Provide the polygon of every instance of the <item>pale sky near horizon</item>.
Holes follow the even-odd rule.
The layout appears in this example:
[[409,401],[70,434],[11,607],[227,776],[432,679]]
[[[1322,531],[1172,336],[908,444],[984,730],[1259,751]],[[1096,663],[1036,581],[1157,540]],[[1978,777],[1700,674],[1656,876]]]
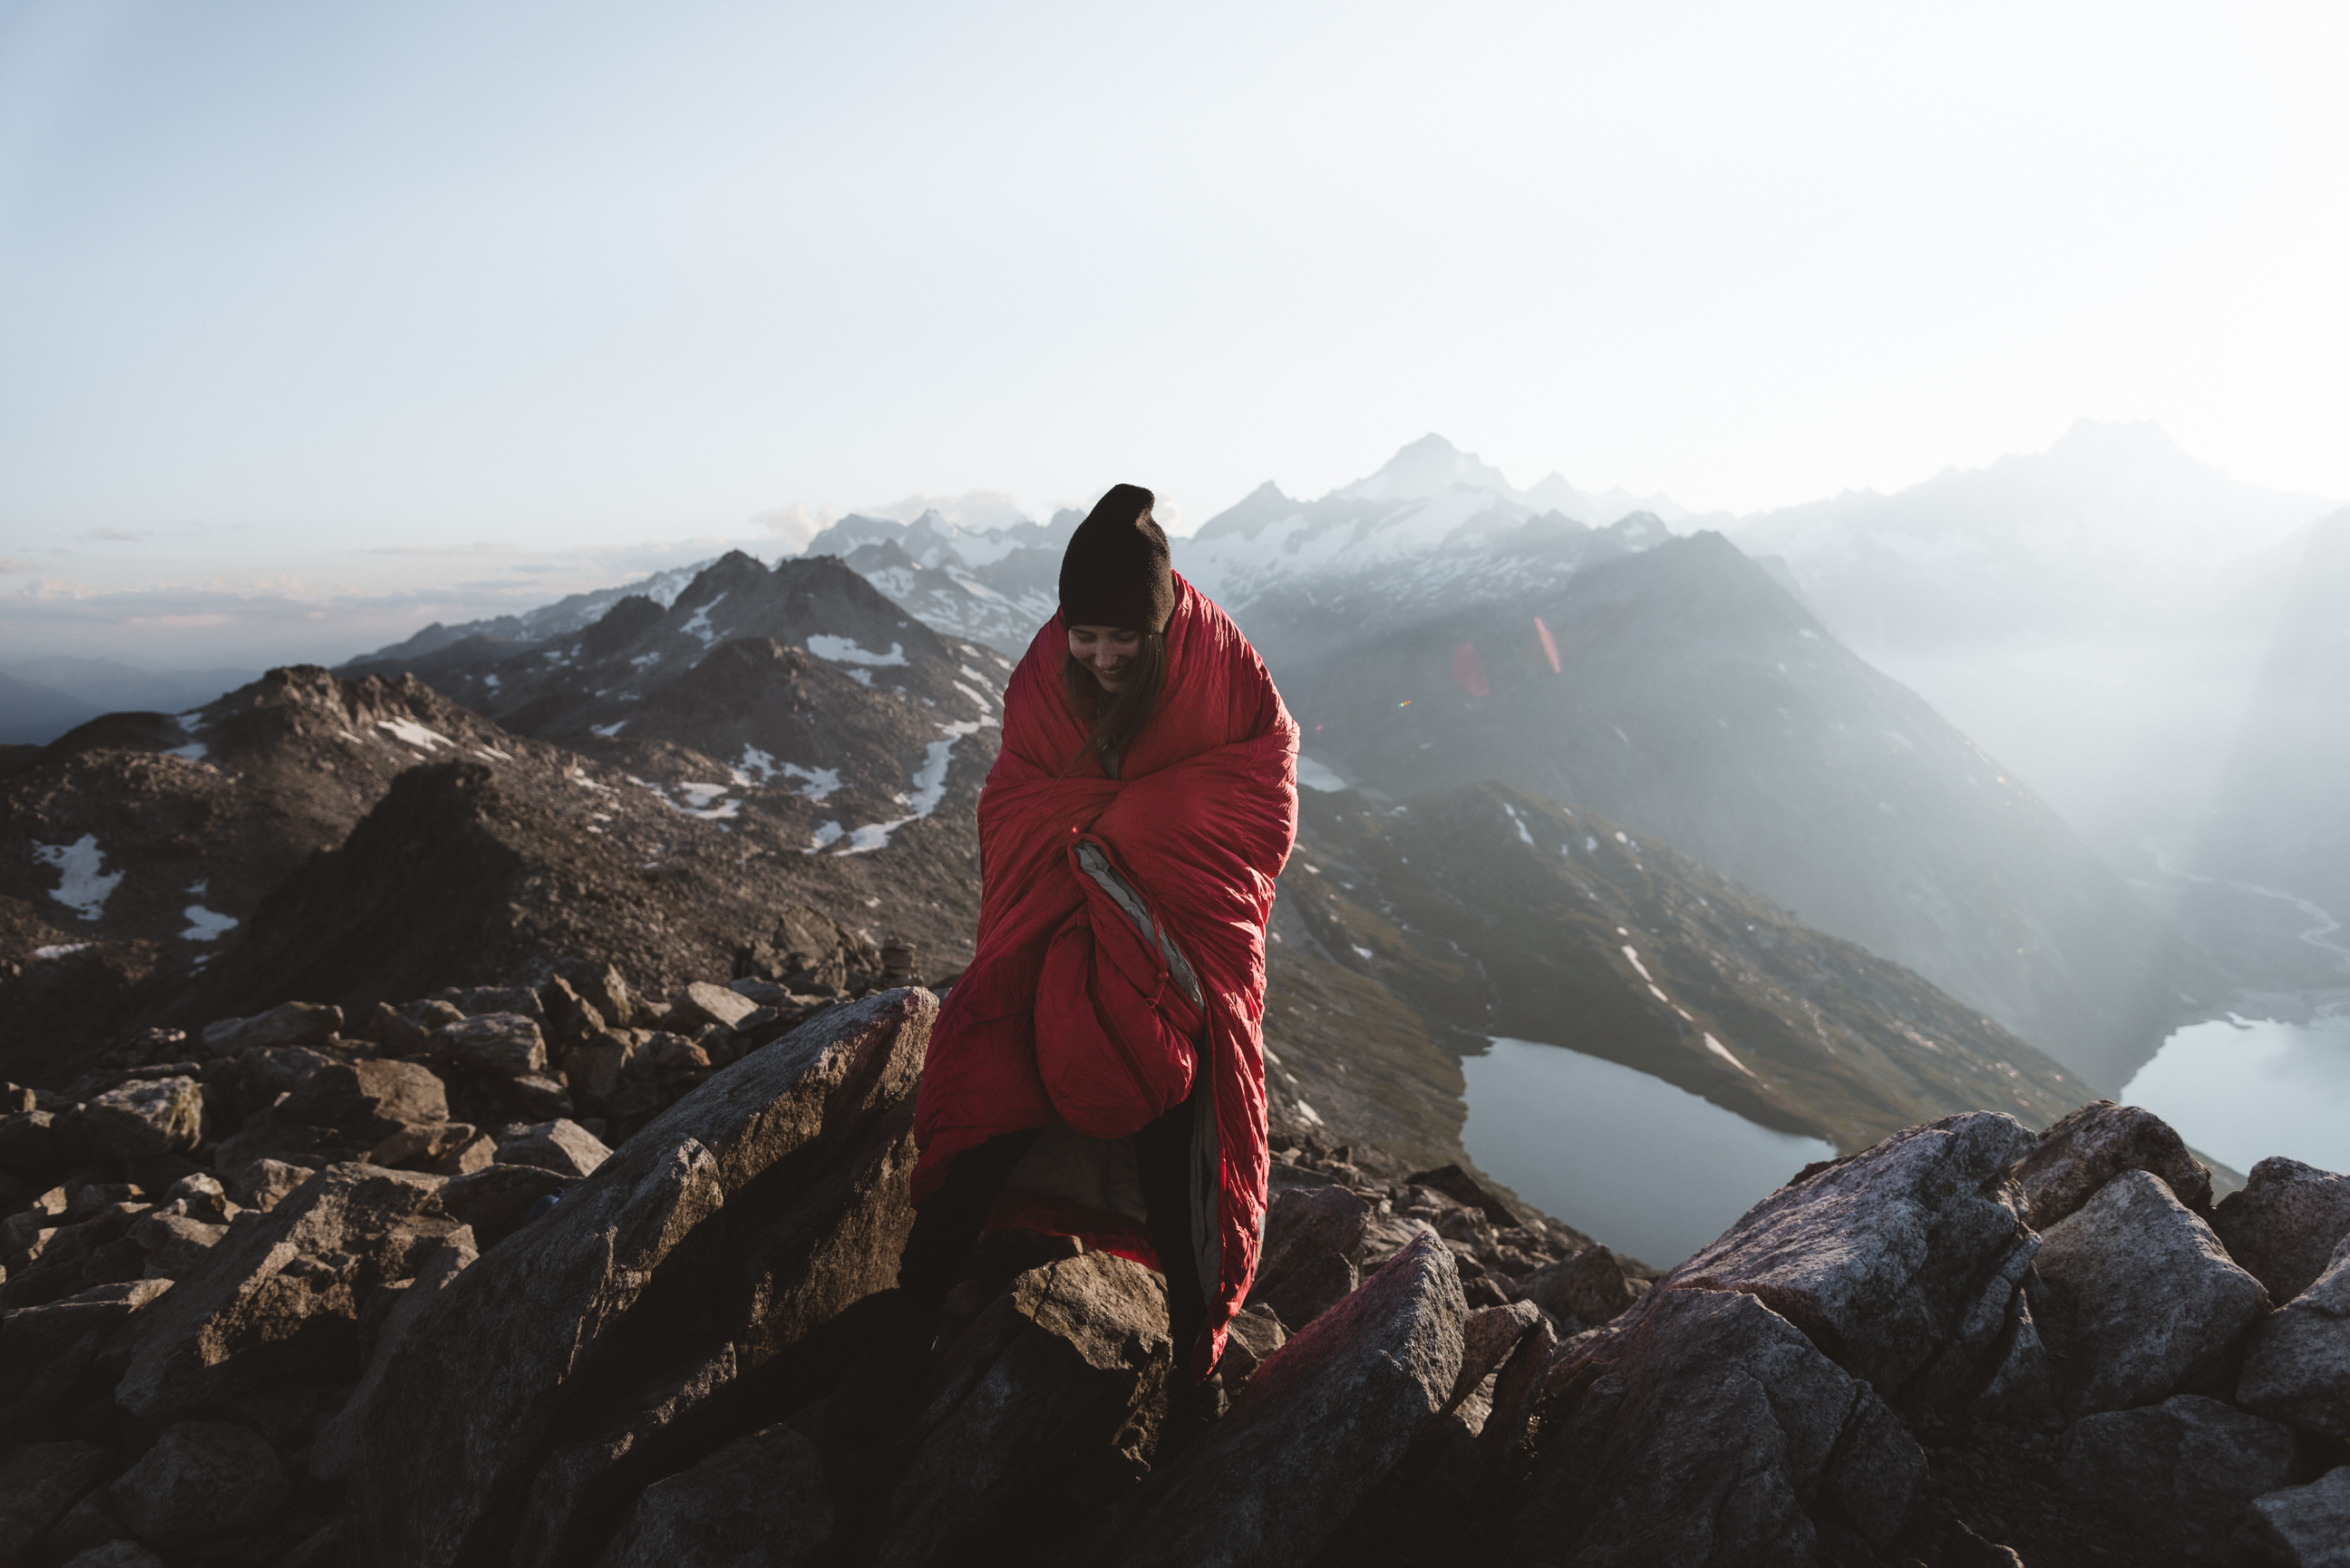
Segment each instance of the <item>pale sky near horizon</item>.
[[1268,478],[1307,496],[1359,476],[1433,429],[1529,484],[1545,473],[1742,513],[2044,448],[2077,417],[2158,420],[2187,450],[2251,483],[2350,496],[2350,9],[2335,5],[1003,5],[294,4],[291,0],[17,0],[0,17],[0,599],[140,585],[293,582],[313,605],[432,592],[477,567],[509,595],[639,571],[678,541],[756,536],[759,513],[1003,489],[1040,511],[1126,478],[1153,485],[1189,527]]

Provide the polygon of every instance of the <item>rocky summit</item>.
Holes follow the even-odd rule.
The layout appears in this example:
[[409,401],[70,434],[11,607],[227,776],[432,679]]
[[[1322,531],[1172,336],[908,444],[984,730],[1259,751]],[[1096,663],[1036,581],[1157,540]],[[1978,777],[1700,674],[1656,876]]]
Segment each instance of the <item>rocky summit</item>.
[[2147,1112],[2096,1101],[2038,1133],[1995,1111],[1942,1116],[1794,1175],[1708,1247],[1663,1271],[1624,1257],[1492,1190],[1459,1165],[1411,1171],[1379,1149],[1277,1136],[1262,1271],[1221,1363],[1224,1407],[1204,1428],[1170,1421],[1165,1298],[1156,1272],[1059,1237],[993,1232],[936,1324],[910,1330],[890,1287],[910,1218],[911,1110],[937,999],[873,976],[692,981],[657,1000],[605,969],[522,989],[447,989],[356,1015],[318,1002],[204,1021],[173,1060],[94,1072],[65,1092],[8,1086],[0,1131],[0,1562],[26,1564],[540,1565],[771,1564],[2340,1564],[2350,1536],[2350,1178],[2272,1159],[2215,1207],[2208,1168]]

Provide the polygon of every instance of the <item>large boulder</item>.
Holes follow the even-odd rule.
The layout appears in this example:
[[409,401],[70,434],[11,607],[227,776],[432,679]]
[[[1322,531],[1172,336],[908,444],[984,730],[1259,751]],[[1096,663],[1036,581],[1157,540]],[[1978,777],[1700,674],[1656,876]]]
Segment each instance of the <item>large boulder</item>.
[[892,1492],[889,1523],[875,1560],[883,1568],[912,1568],[985,1561],[1049,1560],[1067,1511],[1064,1502],[1072,1477],[1111,1459],[1115,1439],[1144,1409],[1160,1400],[1172,1363],[1163,1285],[1153,1271],[1109,1254],[1092,1251],[1026,1271],[958,1339],[935,1377],[914,1438],[915,1454]]
[[758,1004],[729,989],[705,981],[690,982],[683,992],[671,1007],[670,1025],[691,1033],[711,1023],[732,1027],[757,1010]]
[[2023,1188],[2028,1202],[2027,1221],[2043,1232],[2073,1213],[2124,1169],[2141,1169],[2160,1178],[2180,1203],[2201,1214],[2211,1211],[2210,1171],[2189,1150],[2174,1129],[2145,1108],[2100,1099],[2070,1112],[2040,1134],[2035,1146],[2016,1167],[2014,1178]]
[[733,1442],[693,1466],[645,1490],[598,1560],[596,1568],[795,1568],[816,1563],[835,1527],[835,1512],[824,1461],[812,1441],[788,1426],[777,1425]]
[[1656,1293],[1621,1334],[1607,1337],[1605,1355],[1582,1360],[1575,1380],[1544,1398],[1544,1446],[1509,1526],[1502,1561],[1512,1563],[1671,1564],[1678,1568],[1750,1568],[1874,1559],[1846,1548],[1852,1534],[1877,1547],[1893,1538],[1927,1472],[1923,1453],[1876,1390],[1827,1358],[1805,1334],[1749,1293],[1679,1288]]
[[598,1168],[612,1155],[610,1148],[577,1123],[562,1118],[530,1127],[503,1140],[497,1147],[493,1163],[535,1167],[570,1179],[585,1177]]
[[246,1049],[317,1044],[334,1036],[344,1020],[339,1008],[291,1001],[256,1016],[220,1020],[206,1025],[200,1034],[205,1055],[234,1055]]
[[1627,1326],[1671,1290],[1693,1288],[1749,1293],[1806,1334],[1835,1362],[1890,1399],[1910,1394],[1945,1399],[1975,1390],[2010,1319],[2010,1305],[2039,1243],[2021,1221],[2021,1195],[2006,1172],[2033,1144],[2033,1135],[2012,1116],[1979,1111],[1903,1129],[1865,1150],[1804,1175],[1755,1205],[1731,1231],[1675,1270],[1617,1323]]
[[442,1080],[421,1063],[390,1060],[334,1060],[328,1061],[305,1075],[277,1111],[285,1121],[340,1128],[364,1142],[377,1142],[406,1127],[446,1123],[450,1113]]
[[[889,1285],[910,1221],[910,1106],[937,1003],[926,991],[892,991],[834,1010],[717,1074],[647,1126],[544,1217],[494,1248],[444,1287],[396,1348],[367,1421],[348,1494],[355,1562],[414,1568],[507,1554],[536,1478],[560,1445],[613,1425],[639,1393],[646,1367],[731,1345],[738,1377],[794,1351],[850,1303]],[[651,1477],[617,1473],[592,1490],[615,1511]],[[536,1526],[551,1539],[576,1540],[570,1521],[548,1520]]]
[[2127,1516],[2144,1533],[2170,1542],[2189,1560],[2225,1561],[2235,1534],[2247,1521],[2251,1500],[2283,1486],[2292,1477],[2296,1446],[2291,1430],[2206,1397],[2175,1396],[2159,1405],[2100,1413],[2082,1418],[2066,1435],[2059,1480],[2066,1494],[2084,1507]]
[[1638,1300],[1640,1292],[1617,1255],[1605,1246],[1596,1246],[1533,1271],[1519,1282],[1519,1297],[1536,1305],[1570,1328],[1609,1323]]
[[92,1143],[127,1160],[140,1160],[193,1148],[201,1140],[203,1105],[201,1082],[192,1076],[178,1075],[132,1082],[96,1096],[85,1106],[81,1119],[82,1129]]
[[2268,1548],[2274,1561],[2290,1568],[2350,1568],[2350,1464],[2334,1469],[2313,1484],[2277,1490],[2255,1500],[2252,1505],[2253,1536]]
[[2248,1408],[2337,1439],[2350,1440],[2350,1237],[2343,1239],[2324,1274],[2256,1330],[2247,1354],[2236,1397]]
[[1453,1388],[1441,1413],[1448,1414],[1461,1405],[1487,1376],[1501,1367],[1525,1336],[1546,1323],[1543,1313],[1531,1303],[1520,1302],[1475,1309],[1468,1314],[1463,1324],[1461,1365]]
[[489,1013],[446,1024],[438,1031],[436,1043],[461,1068],[495,1078],[519,1079],[541,1073],[546,1065],[545,1044],[536,1021],[522,1013]]
[[406,1279],[463,1225],[440,1212],[435,1199],[441,1178],[346,1163],[319,1171],[270,1211],[244,1211],[172,1291],[130,1321],[120,1346],[129,1366],[116,1391],[116,1403],[134,1415],[154,1418],[192,1413],[276,1379],[343,1382],[357,1376],[357,1320],[360,1305],[378,1284]]
[[464,1268],[478,1260],[478,1253],[465,1231],[451,1237],[421,1267],[413,1280],[399,1284],[397,1297],[378,1323],[365,1372],[340,1408],[319,1428],[307,1460],[309,1472],[319,1480],[336,1481],[347,1478],[356,1459],[367,1417],[379,1397],[395,1349],[432,1299]]
[[1282,1286],[1291,1273],[1334,1254],[1351,1259],[1362,1242],[1371,1209],[1361,1198],[1340,1185],[1286,1189],[1274,1195],[1266,1210],[1263,1241],[1252,1286],[1251,1301],[1265,1301]]
[[1295,1564],[1308,1561],[1434,1419],[1459,1378],[1465,1304],[1452,1255],[1431,1232],[1410,1241],[1353,1294],[1290,1339],[1256,1370],[1230,1413],[1104,1521],[1076,1559],[1081,1563],[1132,1568]]
[[2236,1337],[2269,1309],[2268,1298],[2258,1282],[2233,1263],[2208,1225],[2180,1202],[2160,1178],[2133,1168],[2115,1177],[2080,1209],[2044,1233],[2036,1266],[2043,1283],[2041,1330],[2057,1355],[2059,1402],[2073,1417],[2157,1401],[2218,1367]]
[[108,1493],[115,1514],[138,1538],[152,1546],[174,1547],[250,1529],[269,1520],[286,1504],[290,1481],[274,1450],[259,1433],[245,1426],[222,1421],[188,1421],[170,1426],[145,1455],[114,1481]]
[[2255,1164],[2243,1189],[2222,1200],[2213,1211],[2211,1223],[2235,1262],[2261,1281],[2273,1302],[2283,1303],[2301,1294],[2324,1272],[2337,1247],[2350,1232],[2350,1178],[2278,1156]]
[[506,1559],[513,1568],[544,1568],[583,1561],[613,1529],[635,1488],[629,1481],[663,1445],[678,1437],[678,1425],[734,1383],[742,1367],[731,1344],[722,1344],[714,1349],[648,1370],[625,1395],[609,1402],[611,1411],[593,1428],[568,1438],[549,1454],[532,1480],[514,1547]]

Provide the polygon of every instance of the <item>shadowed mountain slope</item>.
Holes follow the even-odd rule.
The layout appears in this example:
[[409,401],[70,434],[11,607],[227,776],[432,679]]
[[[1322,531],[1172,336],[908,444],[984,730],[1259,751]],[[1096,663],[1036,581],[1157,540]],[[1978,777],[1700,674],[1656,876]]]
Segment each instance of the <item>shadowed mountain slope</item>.
[[[1314,1068],[1275,1068],[1292,1094],[1317,1110],[1344,1106],[1333,1120],[1400,1143],[1399,1127],[1375,1124],[1365,1108],[1393,1104],[1392,1083],[1433,1080],[1430,1055],[1479,1049],[1490,1034],[1541,1041],[1609,1059],[1660,1077],[1762,1125],[1856,1148],[1918,1118],[1987,1107],[2043,1126],[2085,1094],[2078,1077],[1907,970],[1804,926],[1787,913],[1653,839],[1509,786],[1483,783],[1385,806],[1351,793],[1305,794],[1299,849],[1283,877],[1273,961],[1276,992],[1296,973],[1339,971],[1364,991],[1351,999],[1325,981],[1326,1010],[1344,1002],[1364,1030],[1355,1049],[1312,1052]],[[1418,1037],[1372,1005],[1373,986],[1408,1005],[1420,1021]],[[1269,999],[1268,1039],[1278,1053],[1293,1022]]]
[[1590,567],[1553,588],[1496,597],[1469,608],[1375,615],[1362,603],[1324,609],[1289,600],[1249,627],[1305,727],[1308,754],[1395,798],[1492,777],[1607,815],[1666,842],[1793,910],[1803,921],[1909,967],[2100,1084],[2119,1083],[2200,975],[2182,946],[2028,789],[1912,694],[1845,649],[1764,571],[1719,535],[1703,534]]

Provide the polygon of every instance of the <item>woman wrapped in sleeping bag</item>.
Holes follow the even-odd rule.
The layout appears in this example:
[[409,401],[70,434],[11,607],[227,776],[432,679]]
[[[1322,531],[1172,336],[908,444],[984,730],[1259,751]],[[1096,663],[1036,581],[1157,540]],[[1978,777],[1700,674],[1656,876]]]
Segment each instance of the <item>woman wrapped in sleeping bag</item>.
[[1221,1400],[1211,1379],[1229,1323],[1245,1297],[1260,1250],[1269,1165],[1262,1044],[1265,935],[1278,877],[1295,837],[1297,732],[1259,657],[1223,612],[1173,572],[1149,491],[1120,484],[1106,495],[1072,537],[1061,569],[1059,614],[1038,633],[1008,685],[1002,748],[978,802],[983,897],[973,961],[951,990],[933,1031],[916,1112],[915,1225],[900,1266],[900,1291],[926,1306],[941,1301],[967,1267],[983,1229],[1009,1226],[1064,1234],[1158,1269],[1166,1278],[1180,1421],[1211,1419]]

